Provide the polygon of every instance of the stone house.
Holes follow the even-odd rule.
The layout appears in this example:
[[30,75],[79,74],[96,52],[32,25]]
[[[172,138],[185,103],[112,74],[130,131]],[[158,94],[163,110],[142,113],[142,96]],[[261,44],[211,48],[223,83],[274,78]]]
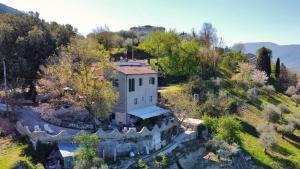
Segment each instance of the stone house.
[[143,120],[162,115],[162,114],[169,113],[169,110],[162,108],[157,105],[158,94],[157,93],[157,86],[158,76],[157,72],[151,69],[151,66],[143,62],[131,61],[129,62],[121,61],[116,63],[116,67],[117,75],[114,81],[114,85],[119,94],[118,102],[114,110],[114,119],[116,124],[132,124],[137,120],[142,119]]

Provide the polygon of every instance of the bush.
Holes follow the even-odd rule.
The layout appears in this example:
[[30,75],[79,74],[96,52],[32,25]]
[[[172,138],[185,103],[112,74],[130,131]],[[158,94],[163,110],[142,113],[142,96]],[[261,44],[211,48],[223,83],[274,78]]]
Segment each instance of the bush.
[[297,94],[293,95],[292,94],[292,98],[296,103],[300,104],[300,95],[295,95]]
[[286,125],[280,125],[276,127],[277,132],[282,134],[283,135],[289,135],[293,133],[293,128],[294,130],[293,125],[289,124]]
[[259,94],[259,90],[255,87],[254,88],[248,89],[247,94],[248,99],[250,99],[252,101],[256,101]]
[[229,143],[230,144],[234,143],[238,143],[240,142],[240,138],[239,136],[241,128],[242,128],[240,122],[233,117],[231,116],[226,116],[219,118],[218,122],[217,133],[214,137],[215,138],[218,140],[223,140]]
[[275,91],[275,89],[273,85],[265,85],[262,87],[264,91],[271,93],[274,93]]
[[265,104],[263,107],[263,111],[265,114],[266,119],[270,122],[275,123],[279,121],[281,117],[281,113],[280,111],[275,105],[271,104]]
[[163,156],[157,156],[155,159],[155,164],[157,168],[167,168],[169,164],[169,161],[167,156],[165,155],[161,155]]
[[148,167],[142,159],[139,159],[136,167],[134,168],[137,169],[148,169]]
[[281,104],[278,105],[278,107],[282,113],[291,113],[291,111],[287,105],[281,103]]
[[294,114],[294,115],[288,118],[287,121],[288,123],[292,125],[294,129],[300,129],[300,119],[299,115]]
[[265,154],[268,147],[269,148],[273,148],[276,144],[276,140],[275,133],[274,129],[272,125],[265,124],[260,126],[259,125],[258,131],[259,129],[260,135],[259,141],[264,148],[265,146]]
[[288,87],[288,88],[285,93],[290,96],[294,95],[298,92],[297,91],[296,87],[292,86]]
[[211,117],[205,114],[202,118],[203,122],[204,125],[208,128],[209,132],[212,132],[210,133],[215,134],[217,132],[218,124],[218,119],[216,118]]

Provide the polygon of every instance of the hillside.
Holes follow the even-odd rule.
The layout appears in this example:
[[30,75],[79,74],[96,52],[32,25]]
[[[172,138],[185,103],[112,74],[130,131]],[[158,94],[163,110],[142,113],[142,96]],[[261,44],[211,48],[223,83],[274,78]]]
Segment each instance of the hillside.
[[299,68],[300,60],[300,45],[279,45],[274,43],[268,42],[256,42],[254,43],[246,43],[244,44],[245,46],[246,53],[250,53],[255,54],[257,50],[258,49],[264,46],[272,50],[273,54],[273,59],[275,59],[278,57],[280,58],[282,62],[290,68],[298,72],[300,72],[300,66]]

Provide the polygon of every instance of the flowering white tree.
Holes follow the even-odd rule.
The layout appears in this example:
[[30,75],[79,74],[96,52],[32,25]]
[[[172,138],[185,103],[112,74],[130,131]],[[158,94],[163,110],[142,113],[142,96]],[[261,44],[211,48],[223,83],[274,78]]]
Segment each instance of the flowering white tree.
[[263,85],[267,82],[268,78],[267,74],[263,71],[262,71],[255,69],[254,69],[251,75],[251,79],[253,83],[259,85]]

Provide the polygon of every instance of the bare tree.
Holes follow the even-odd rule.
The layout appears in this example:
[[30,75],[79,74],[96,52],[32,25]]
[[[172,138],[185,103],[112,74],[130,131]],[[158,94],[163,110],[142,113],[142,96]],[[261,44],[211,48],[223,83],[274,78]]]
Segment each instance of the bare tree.
[[199,107],[196,102],[190,96],[185,93],[181,91],[167,91],[163,93],[162,92],[162,97],[166,99],[167,105],[172,111],[175,116],[178,120],[180,124],[187,118],[189,117],[196,116],[200,116],[200,114],[198,114],[200,111]]
[[205,46],[209,48],[213,48],[212,47],[216,46],[216,45],[218,41],[218,40],[216,32],[217,32],[216,30],[211,23],[204,23],[201,30],[200,31],[200,40],[204,45]]

